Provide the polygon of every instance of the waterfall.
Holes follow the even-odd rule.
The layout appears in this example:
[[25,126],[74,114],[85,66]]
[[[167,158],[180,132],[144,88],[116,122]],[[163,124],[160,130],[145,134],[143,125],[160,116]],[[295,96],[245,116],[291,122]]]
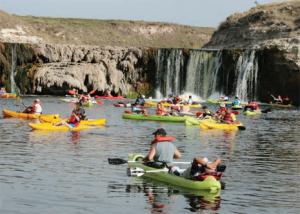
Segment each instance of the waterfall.
[[206,99],[212,94],[216,92],[216,88],[218,73],[219,69],[221,65],[221,51],[211,51],[195,50],[191,50],[187,65],[186,86],[185,91],[199,96]]
[[[203,99],[207,99],[209,97],[218,97],[223,94],[229,96],[238,95],[243,100],[255,100],[257,92],[258,68],[258,62],[255,50],[244,50],[236,60],[231,51],[223,50],[190,50],[186,53],[179,49],[159,49],[157,53],[156,64],[157,62],[156,77],[156,98],[161,98],[166,96],[171,93],[175,95],[179,95],[183,93],[187,94],[191,94],[199,96]],[[225,59],[234,60],[232,61],[225,61]]]
[[15,75],[14,72],[15,74],[16,64],[16,47],[15,43],[12,47],[11,52],[11,66],[10,81],[10,85],[11,87],[10,92],[12,93],[16,93],[16,89],[15,78],[14,80]]
[[258,68],[258,64],[257,59],[255,55],[255,50],[246,50],[240,55],[236,64],[236,79],[235,94],[239,96],[240,99],[245,101],[250,100],[256,100]]
[[166,96],[171,93],[175,95],[180,94],[182,91],[184,86],[182,81],[183,77],[183,51],[179,49],[159,49],[157,55],[156,64],[157,62],[156,77],[156,83],[157,87],[156,94],[156,98],[161,98],[162,96]]

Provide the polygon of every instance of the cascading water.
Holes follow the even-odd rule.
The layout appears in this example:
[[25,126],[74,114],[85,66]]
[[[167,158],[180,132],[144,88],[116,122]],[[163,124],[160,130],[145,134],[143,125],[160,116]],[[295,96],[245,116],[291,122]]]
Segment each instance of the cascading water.
[[199,96],[206,99],[207,98],[216,91],[216,85],[219,69],[221,65],[221,51],[212,51],[194,50],[190,50],[190,56],[188,60],[187,67],[186,84],[185,91]]
[[184,93],[187,94],[193,94],[205,99],[211,96],[220,96],[222,93],[228,96],[237,95],[243,100],[255,99],[257,90],[258,63],[255,54],[255,50],[245,50],[238,58],[234,66],[227,67],[228,62],[223,61],[222,57],[225,50],[190,50],[189,53],[184,55],[182,50],[178,49],[159,49],[157,55],[156,86],[156,98],[161,98],[171,93],[177,95]]
[[10,85],[11,87],[10,89],[11,93],[16,93],[16,89],[15,78],[14,80],[15,75],[14,72],[15,74],[16,64],[16,45],[13,45],[11,51],[11,60],[12,58],[11,65],[10,81]]
[[256,98],[257,86],[258,66],[257,59],[255,55],[255,50],[245,50],[239,57],[236,66],[236,78],[235,94],[239,96],[241,100],[255,100]]
[[179,49],[160,49],[159,51],[158,49],[157,57],[156,84],[158,87],[156,91],[156,98],[161,98],[162,96],[166,96],[169,94],[179,94],[181,93],[184,86],[183,85],[183,80],[182,82],[183,76],[183,51]]

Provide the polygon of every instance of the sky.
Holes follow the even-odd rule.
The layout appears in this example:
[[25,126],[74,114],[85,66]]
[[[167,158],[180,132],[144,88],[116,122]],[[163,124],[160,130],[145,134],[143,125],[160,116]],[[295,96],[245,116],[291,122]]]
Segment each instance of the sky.
[[255,6],[257,1],[260,4],[275,2],[279,2],[281,0],[0,0],[0,10],[2,10],[12,14],[25,15],[55,17],[78,18],[107,19],[136,20],[165,22],[204,27],[216,27],[230,15],[236,12],[243,12]]

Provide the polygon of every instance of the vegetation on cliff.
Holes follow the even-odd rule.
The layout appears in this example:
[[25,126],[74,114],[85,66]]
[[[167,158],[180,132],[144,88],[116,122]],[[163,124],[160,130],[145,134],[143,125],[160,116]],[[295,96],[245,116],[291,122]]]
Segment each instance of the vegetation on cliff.
[[155,22],[133,21],[108,20],[75,19],[67,18],[53,18],[26,16],[21,16],[11,15],[0,11],[0,41],[4,42],[23,43],[47,43],[81,45],[106,46],[145,47],[170,48],[199,48],[208,42],[215,28],[200,27],[196,27],[174,24]]

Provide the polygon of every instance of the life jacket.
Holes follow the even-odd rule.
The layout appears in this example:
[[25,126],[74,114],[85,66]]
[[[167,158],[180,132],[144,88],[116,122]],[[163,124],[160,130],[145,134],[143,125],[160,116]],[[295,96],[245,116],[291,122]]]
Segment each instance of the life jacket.
[[257,110],[259,108],[258,103],[254,102],[251,102],[245,106],[251,108],[251,110]]
[[231,123],[234,122],[234,118],[232,113],[225,113],[224,118],[223,116],[223,120]]
[[193,179],[201,181],[205,180],[208,176],[212,176],[215,177],[216,180],[220,180],[222,176],[223,173],[222,172],[218,172],[215,171],[211,172],[207,172],[201,173],[193,178]]
[[153,144],[161,142],[173,142],[176,138],[172,136],[156,136],[155,139],[150,143]]
[[223,114],[221,113],[226,112],[227,108],[225,107],[220,107],[217,111],[216,113],[219,114]]
[[78,126],[80,121],[78,121],[78,120],[73,114],[69,117],[68,122],[68,123],[73,124],[75,127]]

